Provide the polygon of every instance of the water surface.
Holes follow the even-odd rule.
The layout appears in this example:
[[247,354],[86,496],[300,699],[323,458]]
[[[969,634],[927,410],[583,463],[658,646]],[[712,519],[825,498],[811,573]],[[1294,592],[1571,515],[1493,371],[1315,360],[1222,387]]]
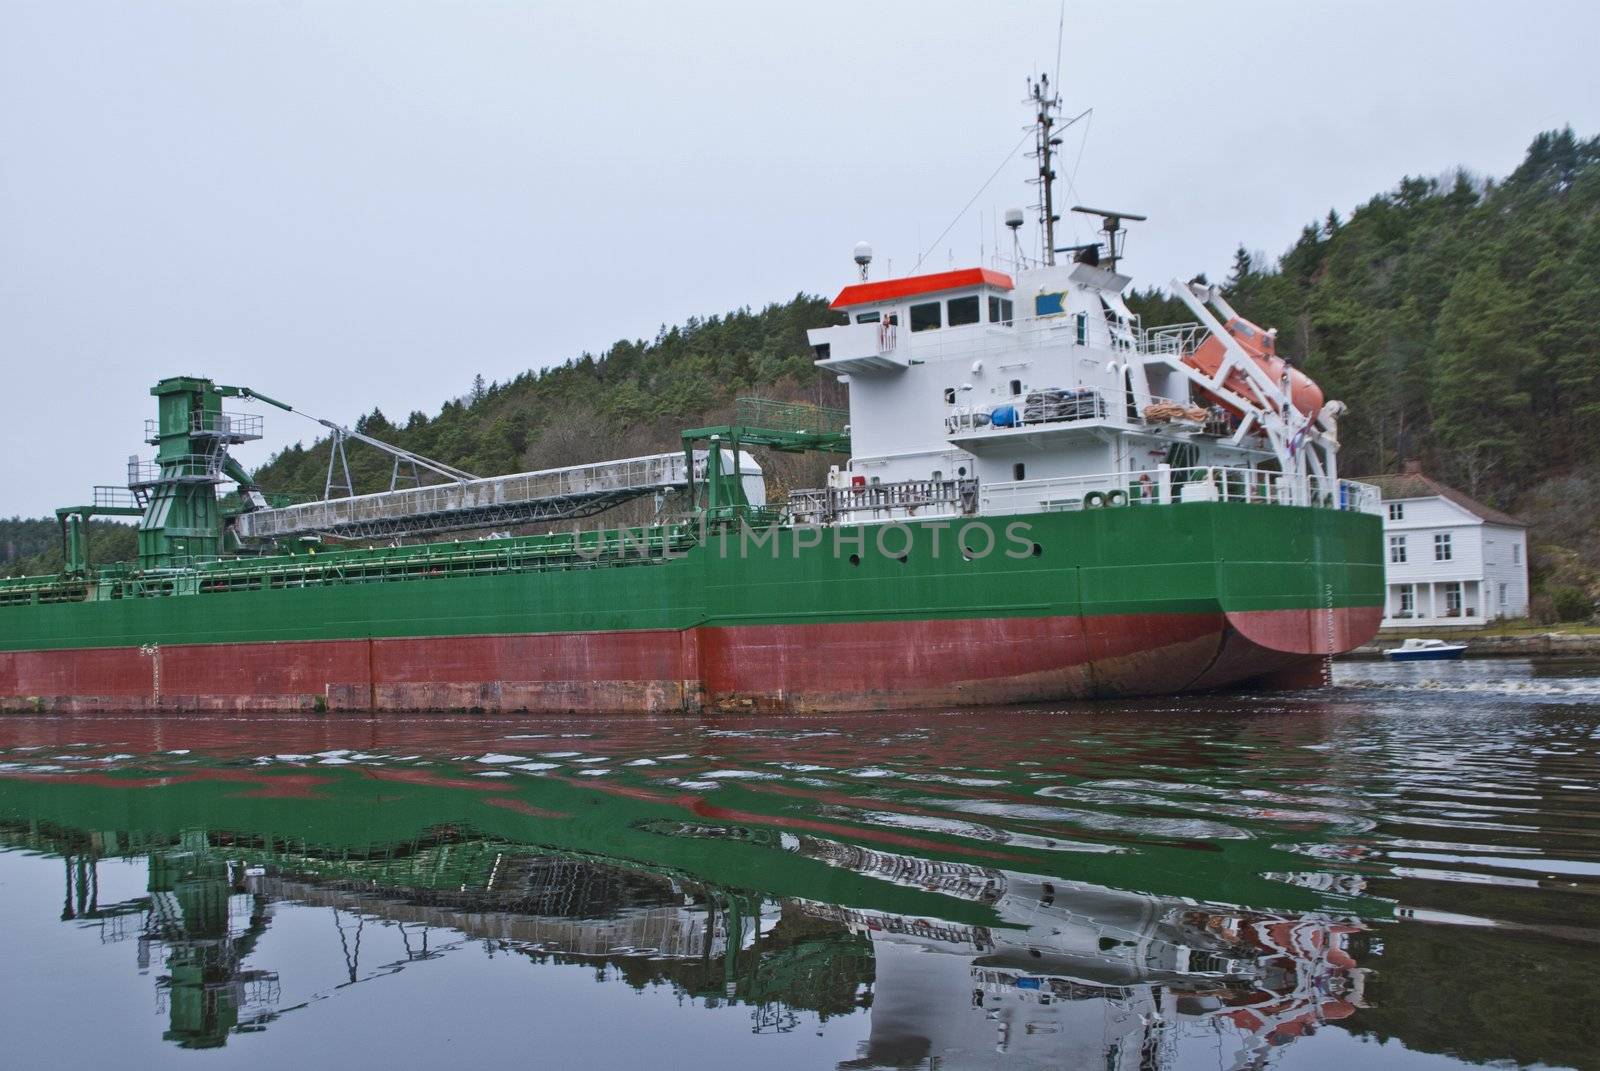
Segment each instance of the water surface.
[[1482,661],[1431,665],[1343,664],[1332,690],[1000,711],[805,718],[14,717],[0,720],[0,926],[6,935],[0,1049],[8,1066],[156,1065],[389,1067],[485,1061],[608,1068],[1443,1068],[1477,1064],[1600,1067],[1600,665]]

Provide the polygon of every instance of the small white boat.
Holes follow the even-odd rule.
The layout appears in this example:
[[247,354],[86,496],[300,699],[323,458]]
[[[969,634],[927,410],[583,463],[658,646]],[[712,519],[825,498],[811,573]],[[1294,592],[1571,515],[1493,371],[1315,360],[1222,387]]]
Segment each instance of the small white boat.
[[1409,638],[1401,646],[1387,650],[1384,655],[1391,661],[1447,660],[1459,658],[1468,646],[1463,643],[1450,643],[1437,639]]

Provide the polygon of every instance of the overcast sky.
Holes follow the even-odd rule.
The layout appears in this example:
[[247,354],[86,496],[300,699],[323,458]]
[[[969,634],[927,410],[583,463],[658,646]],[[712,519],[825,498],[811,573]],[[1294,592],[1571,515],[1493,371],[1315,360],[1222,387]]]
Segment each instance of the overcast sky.
[[[1027,75],[1056,68],[1057,2],[549,3],[478,0],[0,0],[0,357],[4,395],[0,514],[40,515],[85,498],[92,483],[119,484],[162,376],[186,372],[253,387],[342,422],[378,406],[395,419],[466,392],[475,372],[498,380],[696,316],[834,290],[850,278],[852,244],[872,241],[879,274],[905,274],[1017,143],[1029,114],[1021,104]],[[1061,79],[1066,112],[1095,110],[1066,136],[1062,200],[1148,214],[1130,237],[1128,267],[1142,286],[1203,270],[1220,277],[1238,244],[1280,254],[1306,221],[1349,208],[1408,174],[1437,175],[1457,165],[1495,176],[1514,168],[1535,132],[1571,123],[1584,136],[1600,132],[1600,3],[1086,3],[1067,3]],[[1015,157],[924,266],[976,264],[1001,211],[1029,202],[1028,161]],[[239,451],[247,466],[316,429],[296,417],[267,409],[268,443]]]

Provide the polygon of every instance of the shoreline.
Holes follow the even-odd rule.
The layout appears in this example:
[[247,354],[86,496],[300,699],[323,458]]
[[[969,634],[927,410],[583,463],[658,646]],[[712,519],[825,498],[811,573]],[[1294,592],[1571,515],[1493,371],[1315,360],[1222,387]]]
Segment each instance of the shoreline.
[[[1447,635],[1439,630],[1419,630],[1415,633],[1468,644],[1461,656],[1466,658],[1523,657],[1600,658],[1600,633],[1574,633],[1552,632],[1529,634],[1482,634],[1457,630]],[[1382,660],[1386,651],[1399,646],[1406,637],[1385,637],[1336,657],[1339,661]]]

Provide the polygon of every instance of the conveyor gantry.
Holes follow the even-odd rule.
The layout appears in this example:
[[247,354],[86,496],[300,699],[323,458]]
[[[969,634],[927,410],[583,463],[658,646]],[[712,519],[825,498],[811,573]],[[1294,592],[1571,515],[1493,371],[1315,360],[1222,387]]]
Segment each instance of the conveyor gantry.
[[[586,517],[639,497],[687,489],[686,454],[680,451],[641,457],[408,488],[255,511],[239,515],[234,521],[237,534],[246,540],[275,540],[315,534],[360,539],[447,532]],[[746,454],[739,468],[760,480],[760,470]],[[704,451],[696,458],[696,469],[704,468]]]

